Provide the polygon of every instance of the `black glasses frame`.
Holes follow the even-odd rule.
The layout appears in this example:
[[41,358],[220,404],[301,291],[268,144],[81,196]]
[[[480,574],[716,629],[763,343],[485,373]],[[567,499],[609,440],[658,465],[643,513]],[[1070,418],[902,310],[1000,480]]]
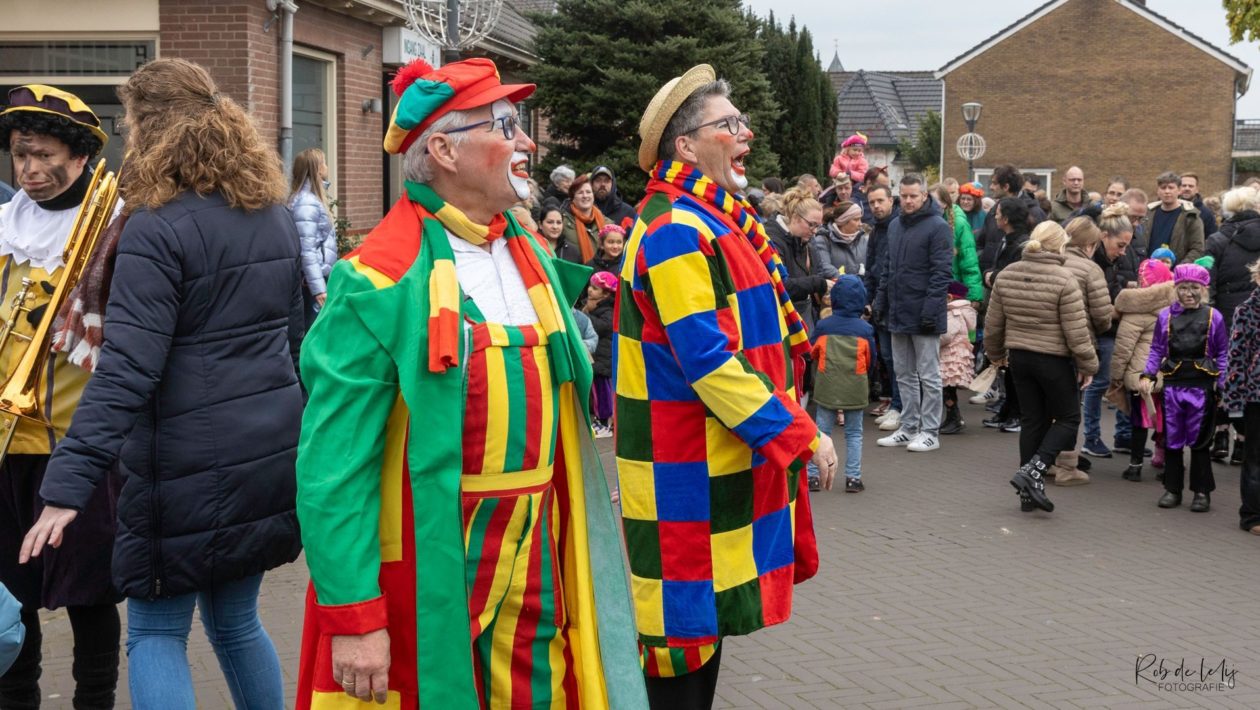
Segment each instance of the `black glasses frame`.
[[727,130],[733,135],[738,135],[740,123],[746,128],[751,128],[749,115],[745,114],[731,115],[706,123],[702,124],[684,132],[684,135],[692,133],[706,127],[715,126],[725,124]]

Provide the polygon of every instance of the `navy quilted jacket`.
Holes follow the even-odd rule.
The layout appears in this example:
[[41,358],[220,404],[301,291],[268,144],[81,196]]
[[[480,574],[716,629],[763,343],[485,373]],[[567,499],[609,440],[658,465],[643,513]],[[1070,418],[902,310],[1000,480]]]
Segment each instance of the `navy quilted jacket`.
[[262,572],[295,559],[301,548],[295,511],[295,462],[302,403],[295,365],[304,326],[298,236],[288,211],[281,204],[250,213],[229,207],[221,195],[183,194],[157,210],[137,209],[121,234],[104,325],[105,339],[99,363],[84,392],[70,428],[51,459],[40,493],[47,504],[81,509],[93,489],[116,462],[125,478],[119,501],[113,568],[114,585],[127,597],[150,598],[179,595]]

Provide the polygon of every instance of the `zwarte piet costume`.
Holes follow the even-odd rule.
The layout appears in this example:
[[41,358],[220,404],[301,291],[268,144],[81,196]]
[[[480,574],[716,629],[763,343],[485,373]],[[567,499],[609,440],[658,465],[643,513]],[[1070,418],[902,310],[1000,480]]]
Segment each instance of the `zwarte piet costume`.
[[[1165,448],[1164,488],[1179,497],[1185,484],[1185,466],[1182,454],[1184,448],[1190,448],[1190,490],[1198,494],[1210,494],[1215,488],[1210,451],[1218,393],[1224,385],[1227,367],[1229,334],[1221,313],[1205,303],[1194,309],[1187,309],[1177,302],[1159,312],[1154,329],[1150,352],[1142,377],[1149,379],[1161,378],[1163,383],[1163,405]],[[1196,264],[1180,264],[1174,270],[1175,284],[1192,283],[1201,286],[1205,297],[1210,278],[1208,270]]]
[[[425,184],[407,182],[406,193],[358,248],[333,268],[326,305],[303,346],[302,374],[310,393],[299,453],[299,514],[313,584],[308,593],[297,707],[342,708],[354,703],[331,676],[330,637],[389,629],[391,655],[387,708],[640,708],[646,705],[631,629],[630,605],[619,539],[586,412],[592,372],[565,297],[590,274],[587,268],[558,261],[510,215],[500,214],[488,225],[478,225]],[[473,58],[441,68],[408,66],[385,149],[399,153],[443,113],[522,99],[533,85],[502,85],[491,61]],[[489,287],[516,305],[505,310],[470,288],[464,276],[488,263],[499,271]]]

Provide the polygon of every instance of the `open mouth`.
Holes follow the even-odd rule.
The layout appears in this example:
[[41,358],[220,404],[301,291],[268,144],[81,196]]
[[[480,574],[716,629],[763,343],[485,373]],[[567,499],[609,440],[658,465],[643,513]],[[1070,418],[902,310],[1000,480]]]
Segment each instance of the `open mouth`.
[[511,173],[515,176],[524,179],[528,179],[530,176],[528,170],[528,160],[519,160],[511,163],[510,168]]
[[741,176],[745,174],[744,158],[747,154],[745,153],[731,160],[731,165],[732,169],[736,174]]

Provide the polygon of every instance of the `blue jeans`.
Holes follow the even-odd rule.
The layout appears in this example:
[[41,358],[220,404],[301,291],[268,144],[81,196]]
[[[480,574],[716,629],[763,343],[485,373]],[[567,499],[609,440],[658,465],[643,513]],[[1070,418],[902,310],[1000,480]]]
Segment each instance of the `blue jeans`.
[[263,574],[219,584],[210,589],[166,599],[148,600],[131,598],[127,600],[129,686],[133,707],[137,710],[193,710],[196,704],[186,649],[195,605],[199,608],[204,630],[214,649],[228,685],[235,707],[239,710],[278,710],[284,707],[284,688],[278,656],[258,617],[257,601]]
[[[1100,423],[1103,396],[1108,388],[1110,379],[1110,364],[1115,345],[1115,337],[1100,337],[1098,341],[1099,369],[1090,385],[1085,390],[1083,400],[1083,410],[1084,437],[1086,443],[1102,439]],[[1127,442],[1131,435],[1131,427],[1128,417],[1117,409],[1114,441]]]
[[891,383],[891,408],[900,412],[902,408],[902,402],[893,362],[891,333],[885,328],[876,328],[878,355]]
[[[844,410],[845,454],[845,467],[844,474],[846,478],[861,479],[861,466],[863,430],[862,409]],[[817,406],[815,420],[821,434],[827,437],[831,436],[837,420],[837,410],[828,409],[822,406]],[[819,477],[819,470],[812,461],[807,466],[809,477],[814,478]]]

